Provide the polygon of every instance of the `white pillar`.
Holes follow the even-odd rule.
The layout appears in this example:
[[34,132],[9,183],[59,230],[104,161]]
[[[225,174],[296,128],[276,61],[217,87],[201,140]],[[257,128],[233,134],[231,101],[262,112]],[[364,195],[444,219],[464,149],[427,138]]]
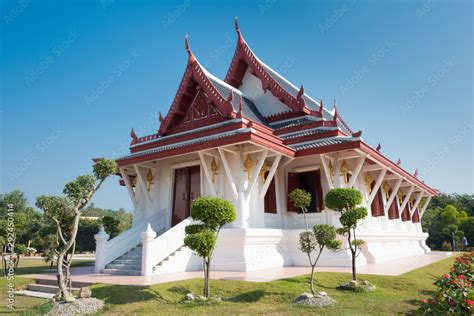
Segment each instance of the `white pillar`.
[[236,202],[236,206],[237,220],[235,221],[236,225],[233,227],[243,228],[247,228],[249,225],[249,220],[250,218],[248,201],[245,197],[245,193],[244,191],[240,191],[239,190],[238,195]]
[[94,236],[96,241],[96,250],[95,269],[95,273],[100,273],[101,270],[105,268],[105,249],[106,249],[105,245],[109,238],[109,236],[105,231],[102,225],[101,228],[99,232]]
[[157,234],[151,227],[150,223],[148,223],[147,230],[141,233],[142,245],[142,258],[141,275],[146,276],[151,275],[153,271],[152,258],[152,248],[151,250],[153,240],[156,238]]

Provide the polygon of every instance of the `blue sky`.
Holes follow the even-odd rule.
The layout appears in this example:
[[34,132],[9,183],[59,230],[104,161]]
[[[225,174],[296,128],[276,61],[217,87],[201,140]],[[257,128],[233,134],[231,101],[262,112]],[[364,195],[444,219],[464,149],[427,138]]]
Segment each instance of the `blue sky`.
[[[184,47],[184,35],[189,34],[191,47],[203,66],[220,78],[224,78],[237,42],[232,19],[238,15],[242,33],[258,57],[297,85],[304,83],[306,91],[316,99],[322,98],[328,105],[336,98],[340,112],[353,130],[363,130],[363,138],[375,147],[381,141],[383,153],[394,160],[401,158],[403,167],[412,172],[417,168],[426,183],[443,191],[473,193],[473,156],[472,5],[470,1],[281,1],[277,0],[208,2],[185,0],[176,2],[99,0],[93,1],[40,1],[19,0],[1,2],[0,114],[1,118],[1,193],[21,188],[32,204],[39,194],[60,194],[65,183],[80,174],[90,172],[92,157],[117,157],[127,153],[131,126],[139,136],[155,132],[158,128],[158,111],[166,112],[173,99],[185,68],[187,57]],[[127,193],[114,176],[94,198],[96,206],[131,209]]]

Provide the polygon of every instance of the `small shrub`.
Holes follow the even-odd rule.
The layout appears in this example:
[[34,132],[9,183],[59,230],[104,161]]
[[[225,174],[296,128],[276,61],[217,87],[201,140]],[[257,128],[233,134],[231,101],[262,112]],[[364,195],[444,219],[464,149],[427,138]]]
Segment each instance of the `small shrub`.
[[451,243],[444,241],[441,246],[441,250],[444,251],[452,251],[452,247]]

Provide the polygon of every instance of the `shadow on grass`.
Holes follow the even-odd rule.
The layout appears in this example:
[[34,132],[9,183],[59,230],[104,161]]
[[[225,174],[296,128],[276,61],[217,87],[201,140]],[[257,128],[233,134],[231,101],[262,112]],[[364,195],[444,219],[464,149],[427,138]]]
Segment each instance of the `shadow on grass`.
[[[434,297],[437,293],[436,291],[426,290],[422,290],[418,293],[421,295],[425,297],[425,298]],[[418,307],[420,306],[420,300],[416,299],[409,299],[411,300],[406,300],[405,302],[411,305]]]
[[258,302],[266,293],[266,292],[262,290],[256,290],[254,291],[246,292],[230,298],[225,300],[228,301],[237,303],[241,302],[242,303]]
[[180,294],[184,296],[189,293],[193,293],[190,290],[183,287],[179,287],[175,286],[170,288],[169,287],[168,291],[173,293]]
[[100,285],[100,286],[92,288],[92,296],[99,299],[103,300],[107,304],[120,305],[138,302],[143,302],[151,300],[164,300],[160,294],[156,291],[148,287],[127,286],[117,285]]
[[36,306],[29,310],[24,311],[20,314],[21,316],[40,315],[44,315],[48,313],[52,308],[54,303],[48,302]]

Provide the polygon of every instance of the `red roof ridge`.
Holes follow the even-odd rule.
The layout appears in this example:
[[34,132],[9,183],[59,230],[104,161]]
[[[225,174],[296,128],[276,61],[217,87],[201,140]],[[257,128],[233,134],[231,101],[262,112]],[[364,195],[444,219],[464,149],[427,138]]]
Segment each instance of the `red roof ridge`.
[[193,53],[190,47],[188,39],[188,35],[185,36],[185,48],[188,53],[188,61],[187,66],[177,92],[168,113],[161,122],[158,134],[161,136],[167,132],[174,116],[179,110],[179,104],[182,98],[185,88],[189,83],[192,78],[194,79],[205,92],[222,114],[230,118],[235,118],[236,114],[234,111],[230,100],[224,98],[211,82],[207,75],[208,72],[202,67]]

